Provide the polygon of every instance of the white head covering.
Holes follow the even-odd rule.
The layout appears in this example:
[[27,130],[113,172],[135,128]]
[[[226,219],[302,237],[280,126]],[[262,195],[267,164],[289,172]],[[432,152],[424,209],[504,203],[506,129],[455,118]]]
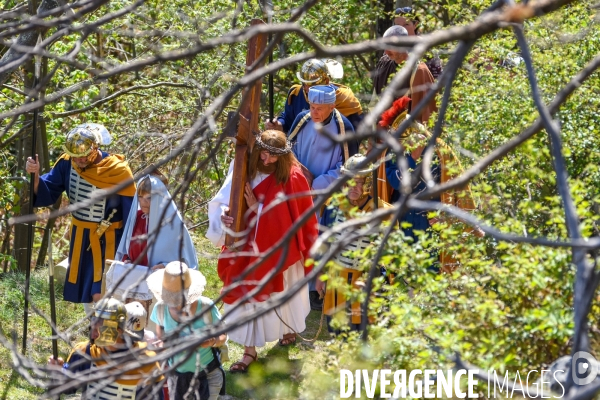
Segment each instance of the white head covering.
[[142,340],[144,337],[144,329],[147,323],[147,313],[145,309],[138,301],[125,304],[127,315],[126,327],[129,331],[129,334],[137,340]]
[[[172,261],[182,261],[192,269],[198,269],[198,260],[192,240],[179,212],[166,187],[158,177],[147,175],[151,183],[151,200],[148,227],[148,242],[149,248],[147,254],[149,268],[161,262],[165,264]],[[135,224],[139,204],[137,192],[136,192],[127,222],[124,228],[123,235],[115,256],[116,260],[121,260],[125,254],[129,253],[130,242]],[[138,182],[138,186],[142,182],[143,178]]]

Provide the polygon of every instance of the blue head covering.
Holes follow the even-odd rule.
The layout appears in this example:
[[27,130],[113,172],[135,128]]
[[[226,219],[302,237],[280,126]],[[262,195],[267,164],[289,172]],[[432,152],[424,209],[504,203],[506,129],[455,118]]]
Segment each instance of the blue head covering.
[[[198,262],[196,252],[189,233],[178,210],[167,189],[161,180],[154,176],[148,174],[151,184],[151,199],[148,226],[148,242],[149,248],[147,253],[149,268],[161,262],[165,264],[172,261],[183,261],[192,269],[198,269]],[[130,242],[136,219],[139,201],[137,192],[134,198],[129,217],[125,226],[122,238],[117,250],[115,258],[120,261],[126,253],[128,255]],[[138,182],[138,186],[142,182],[143,178]]]
[[316,104],[335,104],[336,98],[335,88],[330,85],[318,85],[310,87],[308,94],[308,99],[309,103]]

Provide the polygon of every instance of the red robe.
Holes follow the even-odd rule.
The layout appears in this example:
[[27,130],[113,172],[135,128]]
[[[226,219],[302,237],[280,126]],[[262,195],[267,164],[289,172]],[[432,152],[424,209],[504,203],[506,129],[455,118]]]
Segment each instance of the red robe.
[[[252,190],[257,199],[263,199],[263,209],[259,219],[257,233],[254,225],[242,250],[244,252],[258,252],[263,253],[284,237],[291,227],[313,204],[311,196],[305,196],[286,201],[266,211],[272,201],[282,192],[286,195],[290,195],[311,190],[299,167],[294,166],[291,171],[290,178],[285,185],[277,184],[275,175],[271,174]],[[312,212],[308,220],[283,247],[287,250],[286,258],[280,271],[268,282],[260,292],[253,297],[253,301],[267,301],[271,294],[284,291],[283,273],[288,267],[301,260],[307,260],[309,256],[309,251],[318,235],[316,214]],[[224,247],[218,262],[218,273],[226,288],[231,284],[237,282],[241,273],[259,257],[252,256],[235,256],[235,253]],[[280,248],[269,257],[263,260],[261,264],[242,279],[245,281],[257,281],[262,279],[276,267],[282,255]],[[245,294],[254,289],[256,285],[240,285],[233,289],[224,297],[223,301],[228,304],[232,304]],[[305,273],[309,271],[311,267],[305,267]],[[256,215],[252,214],[250,221]]]
[[[123,255],[123,261],[135,261],[139,256],[147,248],[147,242],[146,238],[148,233],[147,228],[147,216],[144,219],[142,210],[137,210],[136,219],[129,245],[129,254]],[[148,252],[138,261],[138,265],[148,266]]]

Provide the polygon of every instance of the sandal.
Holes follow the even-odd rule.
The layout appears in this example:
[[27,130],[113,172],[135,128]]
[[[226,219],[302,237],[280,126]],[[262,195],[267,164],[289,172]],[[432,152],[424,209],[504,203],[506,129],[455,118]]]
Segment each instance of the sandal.
[[283,338],[278,341],[279,345],[283,347],[292,345],[296,343],[296,334],[294,333],[290,333],[288,334],[284,334]]
[[[257,354],[253,355],[249,353],[244,353],[242,359],[242,360],[239,361],[235,363],[230,366],[229,371],[231,373],[246,373],[248,368],[251,363],[257,360]],[[243,358],[247,356],[254,360],[247,364],[243,362]]]

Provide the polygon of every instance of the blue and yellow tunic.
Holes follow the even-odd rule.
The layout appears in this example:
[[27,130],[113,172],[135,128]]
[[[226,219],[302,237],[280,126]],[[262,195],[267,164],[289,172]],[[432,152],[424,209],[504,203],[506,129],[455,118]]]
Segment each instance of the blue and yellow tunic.
[[[69,258],[69,266],[64,287],[64,300],[77,303],[90,303],[94,294],[101,293],[102,279],[105,259],[114,258],[116,246],[121,240],[124,224],[129,214],[136,187],[132,184],[117,193],[73,212],[72,219]],[[96,190],[107,189],[132,178],[132,173],[123,157],[102,152],[102,160],[82,170],[75,166],[67,155],[61,156],[50,172],[41,176],[36,196],[34,198],[34,207],[50,206],[55,203],[65,191],[68,196],[70,203],[74,204],[86,200]],[[100,220],[108,219],[110,214],[111,225],[101,238],[95,232]]]

